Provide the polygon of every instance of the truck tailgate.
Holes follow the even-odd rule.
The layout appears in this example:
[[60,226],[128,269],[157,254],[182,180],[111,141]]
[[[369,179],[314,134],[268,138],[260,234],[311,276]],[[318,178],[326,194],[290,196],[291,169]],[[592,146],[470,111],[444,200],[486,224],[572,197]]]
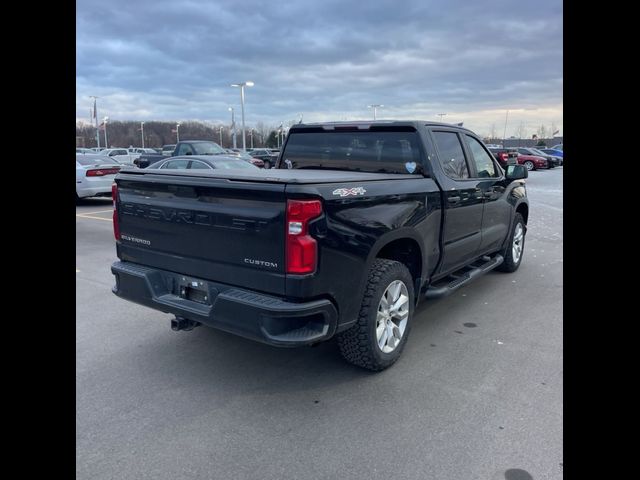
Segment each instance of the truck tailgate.
[[119,200],[117,209],[120,237],[117,243],[118,256],[123,260],[208,280],[226,283],[274,294],[285,294],[284,260],[285,184],[252,182],[212,177],[186,177],[178,175],[132,174],[122,173],[117,178]]

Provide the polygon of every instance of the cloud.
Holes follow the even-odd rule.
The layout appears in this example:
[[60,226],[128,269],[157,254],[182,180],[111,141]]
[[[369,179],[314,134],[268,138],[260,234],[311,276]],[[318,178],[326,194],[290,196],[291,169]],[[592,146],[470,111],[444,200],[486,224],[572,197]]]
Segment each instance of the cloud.
[[99,113],[121,120],[189,120],[229,121],[228,106],[239,109],[239,91],[228,84],[252,79],[256,87],[246,89],[246,123],[277,124],[304,115],[305,121],[371,118],[366,105],[377,102],[386,106],[378,112],[380,117],[436,119],[436,113],[447,112],[447,119],[458,118],[477,132],[487,134],[493,123],[500,123],[507,108],[515,125],[522,121],[562,125],[562,1],[542,0],[533,4],[516,1],[488,0],[481,2],[408,0],[348,1],[342,0],[267,2],[249,0],[237,1],[113,0],[107,3],[90,0],[77,0],[77,41],[76,116],[86,120],[91,102],[88,95],[99,95]]

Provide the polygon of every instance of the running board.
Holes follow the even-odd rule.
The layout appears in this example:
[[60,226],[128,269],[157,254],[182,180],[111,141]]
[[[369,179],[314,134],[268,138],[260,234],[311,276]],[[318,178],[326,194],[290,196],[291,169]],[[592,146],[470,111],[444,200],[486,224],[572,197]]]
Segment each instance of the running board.
[[483,264],[475,266],[479,261],[474,262],[470,265],[471,269],[466,271],[460,275],[455,272],[444,280],[449,282],[439,286],[437,284],[428,288],[423,298],[430,299],[440,298],[450,294],[470,282],[474,279],[492,270],[503,263],[504,259],[499,253],[492,257],[486,256],[482,258]]

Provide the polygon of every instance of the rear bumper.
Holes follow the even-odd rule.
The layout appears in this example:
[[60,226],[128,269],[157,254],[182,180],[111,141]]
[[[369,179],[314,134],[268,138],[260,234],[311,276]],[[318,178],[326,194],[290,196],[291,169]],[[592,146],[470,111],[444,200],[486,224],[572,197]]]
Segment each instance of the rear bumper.
[[116,284],[112,290],[118,297],[167,313],[199,322],[205,325],[275,346],[298,346],[314,344],[329,339],[336,331],[338,316],[335,306],[327,298],[301,303],[291,302],[280,298],[215,282],[208,281],[128,262],[115,262],[110,269],[116,278]]
[[108,185],[105,181],[105,184],[100,186],[86,186],[78,184],[76,190],[78,197],[82,198],[98,196],[111,196],[113,179],[108,180]]

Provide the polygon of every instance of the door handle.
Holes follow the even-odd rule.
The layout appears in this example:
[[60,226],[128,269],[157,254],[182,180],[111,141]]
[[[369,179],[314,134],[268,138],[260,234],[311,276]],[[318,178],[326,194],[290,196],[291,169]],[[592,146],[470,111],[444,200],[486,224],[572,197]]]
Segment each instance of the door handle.
[[456,204],[460,202],[461,201],[461,197],[459,196],[449,196],[448,198],[448,202],[452,204]]

